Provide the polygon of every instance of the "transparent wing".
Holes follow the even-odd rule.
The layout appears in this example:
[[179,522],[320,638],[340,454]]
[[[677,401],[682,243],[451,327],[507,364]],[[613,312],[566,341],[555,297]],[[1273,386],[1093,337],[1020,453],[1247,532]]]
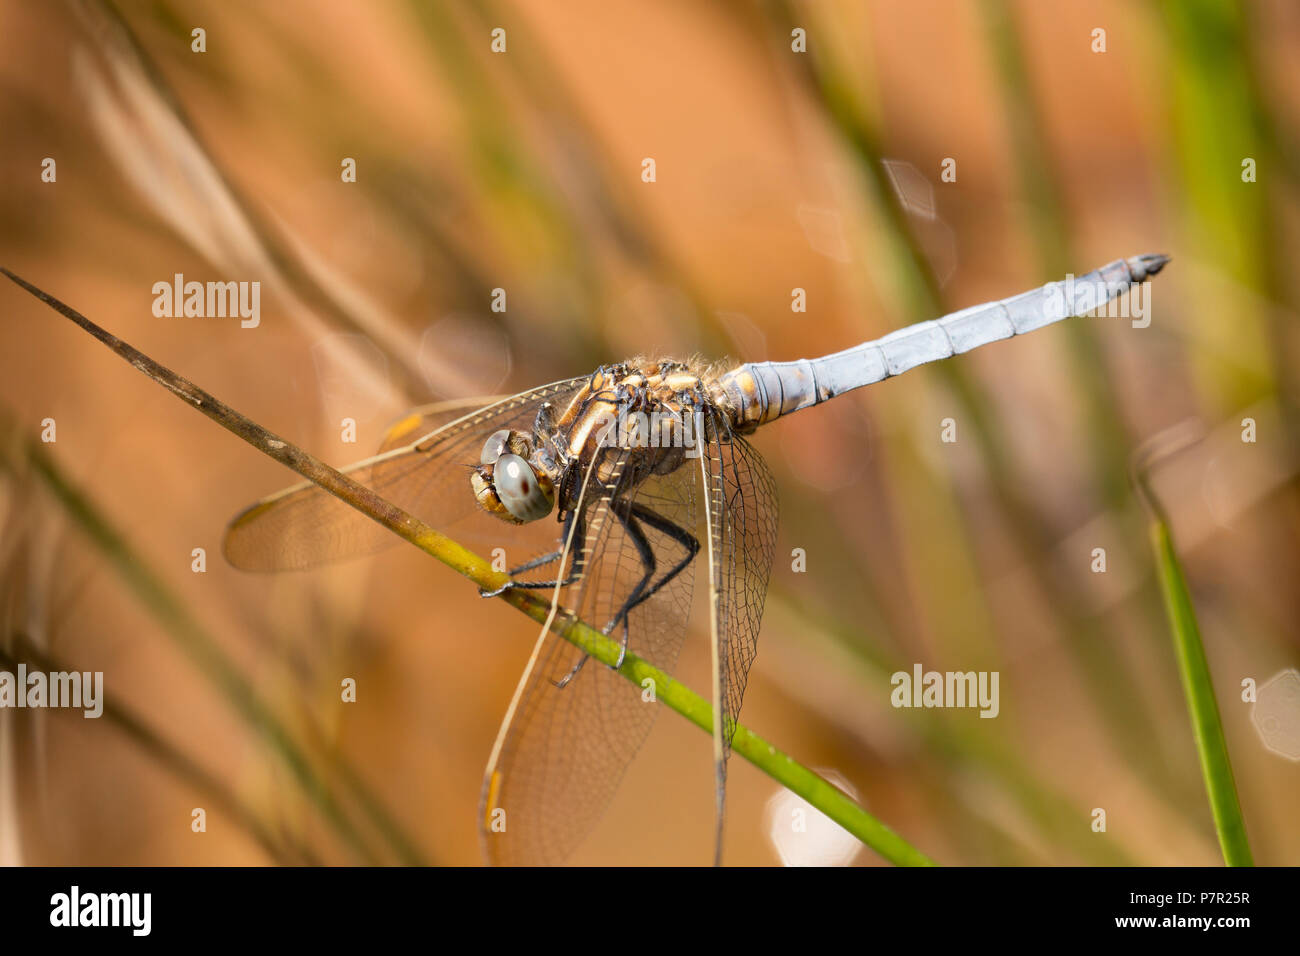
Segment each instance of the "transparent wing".
[[720,720],[715,721],[716,798],[718,819],[718,855],[721,851],[721,831],[725,799],[726,767],[751,666],[757,654],[757,642],[774,553],[779,512],[775,481],[760,455],[740,435],[732,433],[723,413],[714,410],[702,465],[706,487],[705,517],[711,539],[706,550],[710,565],[711,636],[715,649],[715,707],[720,702]]
[[374,457],[410,445],[413,441],[422,440],[444,426],[480,409],[485,409],[508,400],[511,396],[495,395],[447,400],[416,407],[409,410],[404,416],[389,427]]
[[[627,767],[649,733],[658,709],[656,701],[643,699],[642,689],[601,662],[589,659],[576,671],[584,655],[561,637],[547,633],[533,669],[521,683],[517,704],[499,734],[499,747],[485,777],[480,817],[485,856],[492,863],[510,865],[561,863],[602,817]],[[560,589],[560,608],[621,641],[623,622],[618,616],[630,598],[644,598],[625,616],[629,650],[667,671],[675,666],[684,638],[691,601],[696,550],[698,468],[693,466],[650,477],[630,475],[631,457],[624,449],[609,449],[587,486],[583,526],[565,560],[565,575],[576,568],[582,577]],[[652,557],[649,569],[644,557],[647,547]]]
[[[478,463],[484,439],[498,428],[531,429],[543,401],[561,405],[587,381],[585,377],[550,384],[477,408],[466,402],[441,403],[415,410],[389,431],[379,455],[342,469],[386,499],[442,530],[476,509],[469,482],[470,469]],[[265,571],[301,569],[375,552],[399,540],[380,525],[308,481],[261,500],[235,517],[227,528],[223,549],[229,563],[246,570]]]

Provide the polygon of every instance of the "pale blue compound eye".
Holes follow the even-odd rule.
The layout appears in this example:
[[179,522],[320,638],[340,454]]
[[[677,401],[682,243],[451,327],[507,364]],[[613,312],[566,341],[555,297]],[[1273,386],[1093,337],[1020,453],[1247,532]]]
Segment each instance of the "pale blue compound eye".
[[507,447],[510,434],[509,429],[501,429],[489,436],[482,449],[480,463],[486,465],[496,463]]
[[524,522],[538,520],[550,513],[553,503],[553,495],[548,493],[549,488],[540,481],[528,463],[517,455],[506,453],[499,456],[494,465],[493,486],[501,503],[514,517]]

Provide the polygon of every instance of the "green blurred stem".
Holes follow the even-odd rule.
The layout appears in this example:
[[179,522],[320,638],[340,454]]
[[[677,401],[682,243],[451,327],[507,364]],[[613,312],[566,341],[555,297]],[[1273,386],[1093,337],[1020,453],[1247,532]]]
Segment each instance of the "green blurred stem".
[[[203,675],[213,682],[246,723],[261,735],[284,762],[304,792],[343,839],[364,862],[374,865],[378,860],[293,737],[222,650],[218,642],[188,613],[182,601],[170,591],[131,548],[126,540],[66,478],[38,442],[27,441],[24,448],[26,461],[83,533],[105,555],[132,592],[166,629]],[[421,859],[410,843],[394,847],[406,862],[417,862]],[[12,471],[20,466],[11,455],[0,455],[0,466]],[[7,421],[0,421],[0,434],[7,445],[12,427]]]
[[[2,274],[98,339],[120,357],[215,422],[461,574],[485,590],[496,590],[508,582],[508,576],[494,570],[485,560],[351,478],[267,430],[89,320],[85,316],[2,267]],[[837,788],[743,726],[737,725],[732,749],[847,830],[886,859],[898,865],[931,865],[933,861],[868,813]],[[707,701],[630,651],[618,673],[644,689],[650,679],[657,699],[711,734],[713,726],[711,706]],[[556,615],[550,629],[601,662],[613,667],[622,652],[622,645],[578,620]],[[236,675],[225,673],[222,681],[245,708],[256,709],[257,724],[267,729],[286,755],[296,754],[296,748],[272,716],[257,703]],[[504,591],[499,597],[543,625],[550,619],[550,602],[520,589]],[[197,626],[152,579],[146,588],[151,603],[198,634]],[[220,670],[229,666],[208,638],[202,653]],[[316,783],[305,763],[290,761],[306,785]],[[332,798],[317,785],[310,788],[335,818]],[[139,578],[139,562],[124,560],[122,571],[131,580]],[[52,474],[49,459],[32,446],[33,458]],[[127,556],[125,543],[113,537],[113,552]],[[61,498],[82,501],[69,487],[63,485]],[[91,526],[99,522],[93,514],[85,517]]]
[[1203,775],[1219,841],[1226,864],[1230,866],[1253,866],[1253,861],[1246,833],[1208,664],[1187,584],[1174,548],[1169,526],[1158,518],[1151,523],[1151,537],[1158,573],[1179,665],[1180,675],[1188,705]]
[[[1096,841],[1088,831],[1076,827],[1080,811],[1074,800],[1038,777],[1019,751],[1005,746],[998,739],[953,716],[951,711],[938,709],[911,711],[906,722],[909,732],[915,732],[945,768],[953,795],[958,798],[970,772],[991,776],[1015,800],[1026,817],[1034,822],[1049,842],[1065,840],[1075,852],[1101,866],[1132,866],[1138,863],[1120,843]],[[852,671],[863,686],[884,686],[893,674],[910,666],[875,646],[847,633],[837,633],[838,624],[806,607],[796,607],[783,601],[779,593],[769,596],[768,606],[800,621],[803,628],[800,646],[831,662],[834,668]]]
[[1254,866],[1251,854],[1205,651],[1186,579],[1173,542],[1169,519],[1150,481],[1153,465],[1202,439],[1200,424],[1190,421],[1175,426],[1149,440],[1133,457],[1132,480],[1151,517],[1150,536],[1158,575],[1214,823],[1225,862],[1228,866]]
[[[898,865],[934,865],[932,861],[888,827],[870,815],[839,789],[744,726],[738,724],[732,746],[734,751],[840,825],[886,859]],[[646,661],[629,652],[619,673],[643,689],[652,688],[657,699],[709,734],[713,731],[712,709],[709,702]],[[621,651],[621,643],[571,618],[554,626],[555,632],[608,666],[616,663]],[[550,605],[530,594],[525,602],[512,602],[532,618],[544,622]]]
[[[164,739],[112,695],[104,693],[102,716],[162,765],[202,794],[209,801],[243,827],[271,858],[282,865],[304,864],[317,865],[319,861],[309,848],[287,837],[276,835],[271,827],[261,821],[257,813],[220,780]],[[0,647],[0,663],[12,669],[22,662],[30,668],[51,672],[66,672],[78,670],[67,662],[43,655],[26,636],[19,634],[15,636],[16,649],[13,654]],[[79,715],[77,711],[60,711]]]

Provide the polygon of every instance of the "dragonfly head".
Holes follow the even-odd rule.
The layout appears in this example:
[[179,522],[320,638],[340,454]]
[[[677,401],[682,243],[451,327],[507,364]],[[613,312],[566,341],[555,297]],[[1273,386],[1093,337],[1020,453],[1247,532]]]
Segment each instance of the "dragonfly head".
[[507,522],[520,524],[541,519],[553,510],[555,499],[554,484],[546,471],[529,462],[533,457],[530,439],[521,432],[503,429],[492,434],[485,442],[478,467],[471,474],[471,481],[478,504],[489,513]]

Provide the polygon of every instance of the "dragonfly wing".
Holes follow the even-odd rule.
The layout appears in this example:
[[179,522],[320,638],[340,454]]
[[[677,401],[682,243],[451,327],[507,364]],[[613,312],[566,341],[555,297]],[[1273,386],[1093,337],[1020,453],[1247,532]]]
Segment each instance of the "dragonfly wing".
[[751,665],[755,658],[763,608],[773,561],[779,512],[775,481],[762,458],[740,435],[732,433],[723,413],[713,412],[705,454],[699,459],[702,476],[710,583],[710,626],[713,656],[713,688],[717,830],[715,862],[720,862],[725,796],[726,768]]
[[[503,725],[485,777],[480,813],[482,840],[488,862],[507,865],[560,864],[602,817],[627,767],[649,733],[658,709],[654,698],[602,662],[584,659],[581,651],[553,633],[545,632]],[[578,565],[582,578],[559,589],[557,608],[599,629],[608,628],[633,597],[643,599],[626,614],[628,649],[664,670],[674,667],[684,639],[693,585],[698,472],[690,468],[638,481],[633,488],[620,472],[628,453],[610,448],[606,478],[587,481],[581,535],[575,532],[563,565],[566,572]],[[653,572],[647,582],[644,546],[653,554]],[[620,619],[608,632],[612,639],[623,639]]]
[[409,411],[389,427],[376,453],[376,457],[388,452],[405,447],[416,441],[432,435],[432,433],[470,413],[505,401],[511,396],[497,395],[447,400],[416,407]]
[[[444,527],[476,509],[469,482],[469,470],[478,463],[484,439],[498,428],[532,429],[539,405],[548,401],[561,405],[587,381],[585,377],[554,383],[479,407],[461,401],[419,408],[388,431],[380,455],[341,469],[389,501],[437,527]],[[256,571],[302,569],[375,552],[399,540],[384,527],[308,481],[261,500],[235,517],[228,526],[223,544],[224,555],[235,567]]]

